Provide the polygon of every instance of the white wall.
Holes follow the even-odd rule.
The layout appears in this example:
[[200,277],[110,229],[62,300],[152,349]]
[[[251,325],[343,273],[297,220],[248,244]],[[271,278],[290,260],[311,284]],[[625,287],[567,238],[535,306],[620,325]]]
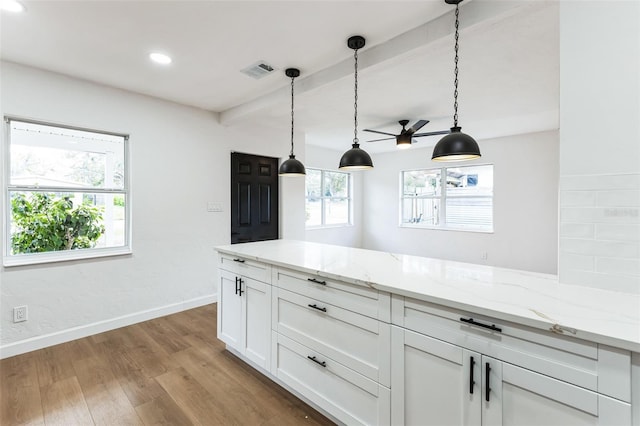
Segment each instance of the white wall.
[[[6,356],[213,301],[216,293],[214,246],[230,242],[230,151],[236,151],[286,158],[289,151],[289,131],[254,128],[238,130],[220,126],[212,113],[31,68],[3,62],[0,69],[1,82],[0,113],[8,115],[121,133],[130,134],[133,229],[133,254],[129,256],[31,266],[3,268],[0,273],[1,308],[0,321],[1,356]],[[281,179],[281,236],[288,238],[304,239],[304,182]],[[16,324],[12,323],[12,307],[28,304],[29,321]],[[224,213],[206,212],[207,201],[223,202]],[[299,144],[295,153],[304,161],[304,144]]]
[[[354,222],[353,226],[345,227],[336,227],[317,229],[307,229],[305,235],[305,240],[315,242],[353,247],[361,247],[363,222],[362,217],[362,211],[363,199],[367,196],[366,191],[363,191],[363,181],[369,171],[351,172],[353,185],[353,196]],[[339,161],[342,156],[343,152],[328,149],[313,145],[307,145],[306,150],[306,158],[305,167],[329,170],[338,170]]]
[[[403,150],[371,156],[376,167],[367,173],[364,183],[364,201],[363,248],[409,254],[547,273],[557,273],[557,243],[558,131],[551,131],[479,141],[483,158],[465,164],[494,164],[494,233],[485,233],[407,228],[399,228],[399,174],[401,170],[442,167],[431,160],[432,148]],[[487,260],[482,259],[483,253],[487,253]]]
[[640,294],[640,1],[562,1],[560,5],[560,260],[559,276],[563,282]]

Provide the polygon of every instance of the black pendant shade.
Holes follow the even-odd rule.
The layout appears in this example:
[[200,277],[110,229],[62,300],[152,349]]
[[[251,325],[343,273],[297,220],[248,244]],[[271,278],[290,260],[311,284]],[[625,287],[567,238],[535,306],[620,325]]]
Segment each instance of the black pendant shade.
[[459,4],[463,0],[445,0],[445,3],[456,5],[455,16],[455,44],[454,49],[455,53],[454,68],[454,123],[450,133],[444,137],[435,145],[432,156],[432,161],[446,162],[463,161],[470,160],[481,157],[479,146],[475,140],[470,136],[461,132],[461,128],[458,124],[458,86],[459,80],[458,76],[459,48]]
[[279,169],[279,175],[298,176],[305,175],[306,171],[304,166],[299,160],[295,159],[295,155],[291,154],[288,159],[284,161],[281,165]]
[[432,160],[443,162],[470,160],[481,156],[478,144],[472,137],[467,134],[461,132],[461,127],[451,127],[451,133],[443,137],[435,146],[433,151]]
[[372,159],[367,152],[360,148],[358,143],[354,143],[351,149],[344,153],[340,160],[339,169],[356,170],[361,170],[368,169],[373,167]]
[[340,160],[339,169],[350,170],[364,170],[373,168],[373,163],[371,158],[367,152],[360,148],[357,135],[358,121],[358,111],[357,107],[358,95],[358,49],[365,47],[365,39],[361,36],[353,36],[348,39],[347,44],[349,48],[354,50],[354,107],[354,135],[352,148],[343,154]]
[[299,160],[295,159],[294,150],[294,79],[300,75],[300,71],[295,68],[289,68],[284,71],[286,75],[291,78],[291,150],[289,158],[282,163],[279,169],[279,175],[289,177],[306,175],[306,171],[304,165]]

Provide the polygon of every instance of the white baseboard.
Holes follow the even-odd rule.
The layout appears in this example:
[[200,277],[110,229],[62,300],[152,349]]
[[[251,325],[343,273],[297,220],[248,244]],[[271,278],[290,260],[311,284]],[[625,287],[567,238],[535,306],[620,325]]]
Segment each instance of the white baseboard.
[[217,294],[209,295],[187,300],[180,302],[101,321],[76,327],[44,335],[37,336],[0,346],[0,359],[6,358],[74,340],[160,317],[209,304],[217,302]]

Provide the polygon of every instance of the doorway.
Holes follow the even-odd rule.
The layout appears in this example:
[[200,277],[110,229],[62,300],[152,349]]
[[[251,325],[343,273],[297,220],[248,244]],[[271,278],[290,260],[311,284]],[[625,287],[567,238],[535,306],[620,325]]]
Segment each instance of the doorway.
[[278,239],[279,231],[278,158],[231,152],[231,244]]

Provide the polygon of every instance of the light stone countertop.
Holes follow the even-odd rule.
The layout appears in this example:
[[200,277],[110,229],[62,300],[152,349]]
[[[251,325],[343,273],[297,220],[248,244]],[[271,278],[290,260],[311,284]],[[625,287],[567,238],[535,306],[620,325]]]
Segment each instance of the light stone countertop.
[[371,287],[382,291],[423,300],[533,327],[548,330],[554,326],[563,328],[563,334],[640,353],[640,295],[623,293],[559,283],[556,275],[537,273],[437,259],[291,240],[273,240],[261,242],[230,245],[216,247],[216,251],[318,275],[323,277]]

